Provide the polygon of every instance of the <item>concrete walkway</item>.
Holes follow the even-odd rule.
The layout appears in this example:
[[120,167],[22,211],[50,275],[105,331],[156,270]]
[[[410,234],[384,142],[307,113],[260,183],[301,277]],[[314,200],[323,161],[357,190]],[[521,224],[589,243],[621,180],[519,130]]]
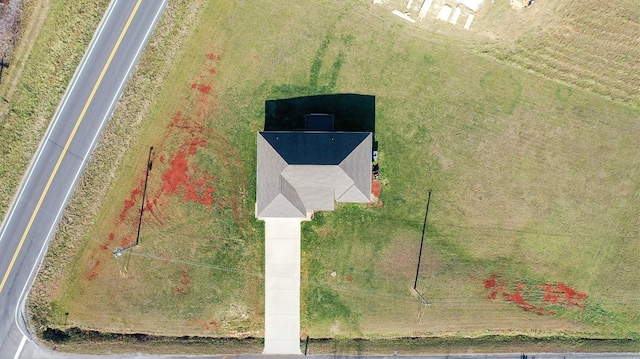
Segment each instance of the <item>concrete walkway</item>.
[[300,273],[301,219],[264,218],[265,226],[265,340],[263,354],[296,354],[301,355],[300,344]]

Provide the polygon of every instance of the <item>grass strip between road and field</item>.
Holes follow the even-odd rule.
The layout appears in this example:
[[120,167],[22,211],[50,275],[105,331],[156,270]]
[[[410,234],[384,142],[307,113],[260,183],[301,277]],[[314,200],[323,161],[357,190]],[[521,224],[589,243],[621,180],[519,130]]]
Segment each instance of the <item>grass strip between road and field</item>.
[[[640,343],[634,339],[606,338],[587,338],[572,336],[555,335],[538,337],[519,334],[512,335],[488,335],[477,337],[452,336],[438,337],[419,337],[384,339],[330,338],[311,338],[301,341],[301,351],[310,355],[411,355],[475,353],[543,353],[580,353],[635,352],[640,351]],[[265,341],[261,338],[241,338],[168,337],[139,334],[115,334],[81,330],[77,328],[71,328],[64,331],[48,330],[43,336],[63,351],[92,354],[143,352],[151,354],[183,354],[187,353],[192,355],[217,353],[236,354],[261,353]]]

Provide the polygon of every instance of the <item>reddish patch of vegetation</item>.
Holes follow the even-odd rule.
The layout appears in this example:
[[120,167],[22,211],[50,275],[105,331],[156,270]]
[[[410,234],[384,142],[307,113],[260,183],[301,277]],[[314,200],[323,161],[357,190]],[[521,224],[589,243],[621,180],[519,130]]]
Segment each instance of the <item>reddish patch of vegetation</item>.
[[190,280],[186,274],[184,274],[182,279],[181,282],[181,283],[186,285],[190,284]]
[[218,329],[219,325],[216,321],[208,321],[210,322],[205,322],[203,326],[205,330],[209,331],[210,330],[214,329]]
[[86,274],[85,277],[89,280],[90,280],[94,279],[97,275],[97,271],[98,267],[100,264],[101,263],[100,260],[92,260],[90,266],[89,264],[89,269]]
[[105,250],[109,249],[109,248],[108,244],[104,243],[100,245],[100,247],[99,245],[100,249]]
[[348,276],[347,274],[346,279],[348,282],[352,282],[353,280],[353,279],[349,274]]
[[515,292],[511,294],[507,293],[503,293],[503,296],[505,296],[507,300],[516,304],[525,311],[529,311],[538,309],[542,309],[544,308],[539,308],[536,306],[528,303],[526,298],[525,298],[521,292],[517,291],[515,291]]
[[[216,71],[211,63],[207,63],[200,74],[193,79],[190,84],[191,90],[186,98],[186,107],[175,112],[170,121],[162,138],[153,144],[154,148],[151,159],[153,166],[149,175],[144,210],[143,223],[153,223],[163,226],[170,217],[165,217],[171,213],[169,206],[174,205],[176,197],[185,202],[193,202],[207,206],[217,205],[223,208],[230,208],[243,237],[248,238],[247,229],[251,227],[249,220],[250,216],[242,204],[248,191],[242,162],[237,150],[225,137],[205,125],[216,118],[212,114],[218,104],[212,80]],[[119,239],[119,247],[126,247],[132,244],[137,230],[146,168],[140,166],[133,191],[125,200],[114,227],[112,239]],[[217,179],[204,171],[198,165],[200,150],[207,147],[207,155],[214,155],[220,163],[219,170],[220,176],[232,179],[236,182],[220,201],[215,195]],[[208,53],[207,58],[216,61],[221,59],[220,54]],[[258,258],[261,254],[251,245],[251,249]],[[175,292],[179,294],[184,288],[178,287]],[[146,234],[143,226],[142,237]]]
[[[575,290],[562,283],[553,284],[547,283],[546,285],[530,286],[523,282],[509,283],[498,275],[494,274],[484,281],[484,288],[492,291],[487,298],[491,300],[497,299],[499,294],[506,300],[515,304],[525,311],[530,311],[540,315],[555,315],[558,311],[546,309],[543,305],[560,306],[564,308],[575,306],[580,308],[584,308],[584,304],[583,300],[587,298],[587,294]],[[512,290],[506,288],[513,288]]]
[[188,168],[188,163],[186,157],[185,151],[179,151],[170,161],[170,167],[162,176],[163,185],[161,190],[168,194],[173,194],[177,193],[178,189],[184,185],[187,180],[187,176],[186,172]]
[[197,89],[200,93],[204,94],[208,94],[210,93],[212,89],[211,85],[201,84],[196,83],[192,83],[191,88],[192,90],[196,90]]
[[142,190],[139,185],[131,191],[129,199],[124,200],[123,208],[120,213],[119,217],[121,221],[125,219],[127,213],[136,202],[138,197],[142,195]]
[[[170,128],[175,126],[179,123],[183,121],[182,115],[181,111],[177,111],[173,118],[172,117],[172,121],[170,124]],[[192,84],[192,89],[196,87],[193,85]],[[161,160],[164,162],[164,159]]]
[[119,246],[123,248],[125,248],[133,244],[133,237],[134,233],[130,233],[121,239]]
[[200,179],[196,179],[189,175],[190,172],[198,172],[194,165],[190,166],[188,160],[187,156],[195,154],[197,146],[203,146],[208,143],[202,139],[198,141],[192,141],[186,144],[188,147],[188,152],[180,151],[170,160],[170,167],[162,176],[163,183],[161,191],[168,194],[174,194],[178,193],[180,189],[183,189],[183,196],[186,200],[200,203],[206,205],[211,205],[214,200],[213,194],[215,191],[214,187],[209,184],[216,179],[207,173],[202,173]]
[[201,93],[208,94],[209,94],[211,90],[211,86],[209,85],[200,84],[198,85],[198,89]]
[[587,299],[587,293],[579,292],[569,287],[562,283],[553,284],[547,283],[543,286],[537,286],[544,291],[543,299],[546,304],[560,304],[572,306],[577,306],[581,308],[584,308],[583,300]]
[[219,54],[211,53],[207,53],[206,55],[209,59],[214,60],[221,60],[221,55]]
[[189,293],[189,286],[191,282],[190,278],[185,268],[183,270],[180,277],[179,276],[179,281],[181,285],[174,288],[174,294],[177,295],[181,295],[183,296]]
[[200,203],[206,205],[211,205],[214,200],[213,194],[215,191],[214,187],[210,185],[207,185],[210,179],[206,177],[211,177],[207,175],[205,178],[197,181],[192,181],[185,184],[184,195],[185,198],[191,201]]
[[115,239],[115,235],[112,231],[111,233],[109,233],[108,237],[110,241],[114,240]]
[[496,287],[496,281],[497,275],[494,274],[484,282],[484,288],[487,289],[491,289]]

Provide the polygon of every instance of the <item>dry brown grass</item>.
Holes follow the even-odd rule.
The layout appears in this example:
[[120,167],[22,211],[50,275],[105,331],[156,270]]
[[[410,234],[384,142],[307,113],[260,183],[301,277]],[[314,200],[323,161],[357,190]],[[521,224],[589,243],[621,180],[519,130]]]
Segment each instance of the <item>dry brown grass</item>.
[[[477,21],[480,31],[491,35],[498,43],[490,53],[499,58],[553,79],[587,89],[608,98],[635,106],[640,106],[640,74],[638,59],[640,59],[640,3],[622,0],[614,1],[584,0],[586,1],[557,1],[553,2],[539,1],[529,9],[515,10],[509,9],[506,1],[492,6],[482,18]],[[535,91],[528,91],[530,96],[535,96]]]

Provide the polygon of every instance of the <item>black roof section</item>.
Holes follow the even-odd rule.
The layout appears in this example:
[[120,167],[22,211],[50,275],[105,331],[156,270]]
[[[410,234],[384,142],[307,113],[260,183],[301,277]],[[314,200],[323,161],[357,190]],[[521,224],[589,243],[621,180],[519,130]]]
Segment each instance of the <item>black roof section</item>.
[[277,153],[290,165],[304,164],[305,165],[338,165],[370,134],[366,132],[306,132],[284,131],[268,131],[260,133]]

